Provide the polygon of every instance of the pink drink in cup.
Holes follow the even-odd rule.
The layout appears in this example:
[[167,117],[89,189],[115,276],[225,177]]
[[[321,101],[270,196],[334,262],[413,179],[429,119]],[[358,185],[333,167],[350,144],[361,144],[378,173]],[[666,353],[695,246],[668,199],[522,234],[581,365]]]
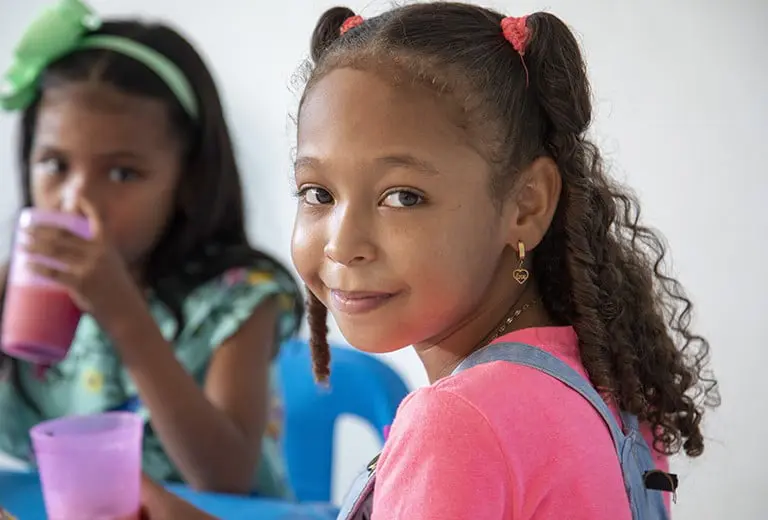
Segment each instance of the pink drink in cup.
[[29,268],[30,260],[53,267],[63,267],[54,260],[29,254],[24,251],[23,244],[29,239],[26,230],[35,225],[43,224],[64,228],[84,238],[91,237],[88,220],[79,215],[46,211],[27,207],[20,214],[7,282],[2,324],[2,349],[8,355],[44,366],[55,364],[66,357],[81,317],[81,311],[72,300],[66,289],[56,282],[34,274]]
[[48,520],[139,520],[143,421],[138,415],[127,412],[108,412],[96,415],[69,417],[41,423],[30,431],[41,480]]

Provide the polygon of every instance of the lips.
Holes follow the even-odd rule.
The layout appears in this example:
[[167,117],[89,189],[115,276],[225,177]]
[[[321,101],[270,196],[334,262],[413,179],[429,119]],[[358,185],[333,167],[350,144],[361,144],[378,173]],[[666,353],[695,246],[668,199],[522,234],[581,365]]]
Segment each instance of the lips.
[[352,315],[368,313],[380,307],[390,301],[396,295],[393,293],[366,291],[344,291],[331,289],[330,294],[330,303],[333,308],[342,313]]

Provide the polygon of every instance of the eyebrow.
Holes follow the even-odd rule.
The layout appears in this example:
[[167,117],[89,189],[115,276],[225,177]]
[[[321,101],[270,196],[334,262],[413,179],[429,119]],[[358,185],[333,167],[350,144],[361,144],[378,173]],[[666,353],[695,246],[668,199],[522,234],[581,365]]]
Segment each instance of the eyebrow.
[[295,160],[294,165],[294,170],[300,170],[306,168],[314,169],[318,167],[319,163],[317,159],[310,157],[300,157]]
[[135,152],[129,151],[115,151],[113,152],[109,152],[102,154],[98,154],[99,157],[109,159],[119,159],[140,160],[145,157]]
[[[374,164],[380,165],[386,168],[393,168],[402,167],[414,170],[430,175],[438,175],[440,172],[438,168],[426,161],[417,158],[409,154],[399,154],[380,157],[374,160]],[[298,170],[305,168],[317,169],[321,167],[321,163],[318,159],[311,157],[298,157],[294,164],[294,169]]]
[[438,175],[440,172],[435,166],[428,162],[417,158],[408,154],[403,154],[401,155],[394,155],[382,157],[376,160],[375,162],[388,167],[403,167],[411,169],[431,175]]
[[[141,159],[144,157],[135,152],[126,150],[116,150],[96,155],[99,157],[105,159]],[[48,154],[63,155],[67,155],[68,151],[56,146],[51,146],[43,144],[33,148],[33,151],[42,152]]]

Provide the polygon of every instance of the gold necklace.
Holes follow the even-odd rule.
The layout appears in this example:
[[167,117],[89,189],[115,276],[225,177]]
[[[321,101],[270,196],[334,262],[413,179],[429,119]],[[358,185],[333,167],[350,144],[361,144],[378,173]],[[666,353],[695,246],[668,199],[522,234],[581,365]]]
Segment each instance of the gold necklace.
[[[507,331],[509,327],[522,313],[538,304],[540,300],[538,299],[533,299],[514,311],[510,310],[510,312],[505,319],[474,348],[472,352],[484,347],[499,337]],[[450,365],[446,365],[445,369],[450,367]],[[516,301],[513,308],[517,303]],[[441,375],[438,379],[443,376]]]
[[522,313],[538,304],[540,300],[539,299],[535,299],[528,302],[507,316],[501,324],[488,336],[479,344],[478,348],[482,347],[489,344],[506,332],[510,326]]

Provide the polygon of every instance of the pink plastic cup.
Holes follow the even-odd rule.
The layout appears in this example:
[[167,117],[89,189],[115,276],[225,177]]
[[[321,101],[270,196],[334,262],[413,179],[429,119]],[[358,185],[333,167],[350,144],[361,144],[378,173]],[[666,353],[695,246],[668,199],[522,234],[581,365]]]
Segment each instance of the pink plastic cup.
[[49,266],[61,268],[61,264],[52,259],[26,253],[22,247],[28,239],[26,230],[35,225],[43,224],[64,228],[81,237],[89,239],[91,235],[88,220],[79,215],[46,211],[28,207],[21,212],[18,222],[14,247],[7,284],[2,323],[2,350],[8,355],[44,366],[52,365],[66,358],[82,314],[69,295],[66,289],[56,282],[33,273],[29,268],[30,260]]
[[46,510],[49,520],[138,520],[140,505],[140,489],[143,422],[138,415],[127,412],[109,412],[96,415],[69,417],[41,423],[30,431],[41,480]]

